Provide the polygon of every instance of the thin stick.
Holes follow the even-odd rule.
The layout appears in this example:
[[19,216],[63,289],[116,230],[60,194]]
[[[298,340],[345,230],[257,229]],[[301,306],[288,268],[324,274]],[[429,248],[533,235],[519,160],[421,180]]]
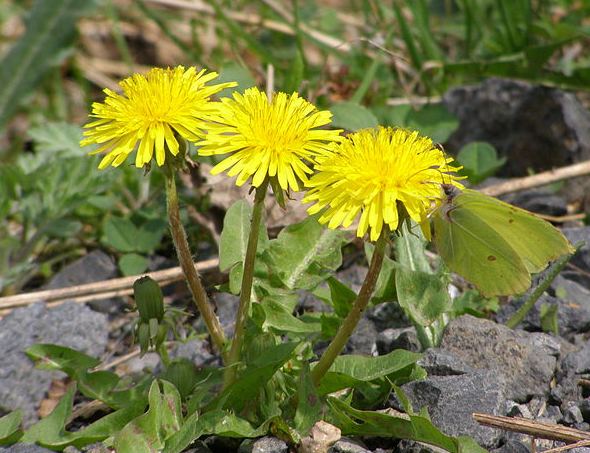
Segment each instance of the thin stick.
[[[141,276],[147,275],[161,284],[167,284],[178,281],[183,280],[184,276],[180,267],[174,267],[168,269],[134,276],[112,279],[64,288],[38,291],[16,295],[3,297],[0,298],[0,309],[13,308],[28,305],[32,303],[42,301],[51,302],[74,299],[79,299],[86,298],[82,301],[111,297],[122,294],[121,291],[130,291],[126,294],[131,294],[134,281]],[[213,270],[218,267],[218,259],[214,258],[200,262],[194,264],[196,269],[201,272]]]
[[571,444],[560,447],[554,448],[548,450],[544,450],[544,453],[554,453],[561,452],[569,450],[576,448],[587,446],[590,446],[590,440],[583,440],[585,441],[581,441]]
[[508,181],[481,189],[481,192],[488,195],[495,196],[507,193],[515,192],[545,185],[555,182],[571,178],[578,177],[590,174],[590,161],[584,161],[579,163],[540,173],[530,176],[519,178],[514,178]]
[[472,417],[480,424],[500,429],[529,435],[535,437],[544,439],[561,441],[570,443],[573,442],[586,441],[590,440],[590,433],[565,426],[516,417],[496,416],[488,414],[478,413],[473,413]]

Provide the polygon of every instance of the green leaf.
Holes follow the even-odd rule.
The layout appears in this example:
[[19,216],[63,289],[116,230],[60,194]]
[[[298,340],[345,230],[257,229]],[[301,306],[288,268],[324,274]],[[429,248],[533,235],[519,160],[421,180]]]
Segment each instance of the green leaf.
[[40,82],[50,67],[58,65],[65,55],[63,49],[71,43],[75,35],[75,27],[77,17],[93,9],[96,5],[97,1],[81,0],[38,0],[33,3],[27,22],[25,33],[10,50],[0,63],[0,130],[6,123],[30,93]]
[[341,318],[345,318],[348,314],[357,296],[356,293],[347,286],[333,277],[329,277],[327,281],[330,292],[330,302],[336,314]]
[[162,380],[154,380],[149,391],[149,407],[146,413],[138,417],[125,426],[120,432],[115,435],[113,445],[116,451],[122,453],[133,453],[138,451],[149,452],[161,451],[164,447],[166,440],[179,430],[182,424],[181,398],[176,388],[169,382]]
[[265,317],[264,326],[272,328],[281,331],[299,334],[305,334],[316,333],[321,330],[321,326],[319,322],[315,323],[310,323],[304,322],[296,317],[278,300],[272,297],[266,297],[260,302],[260,306],[264,309]]
[[149,261],[147,257],[134,253],[128,253],[121,256],[118,262],[119,268],[123,274],[123,275],[128,276],[137,275],[144,272],[147,269]]
[[374,114],[365,107],[359,104],[351,102],[344,102],[333,105],[330,110],[333,114],[332,125],[350,131],[356,131],[360,129],[374,127],[378,125],[378,120]]
[[408,316],[415,321],[418,325],[427,326],[433,322],[442,314],[450,309],[452,302],[447,291],[447,284],[444,278],[439,275],[416,271],[400,266],[396,271],[396,278],[397,300]]
[[136,251],[148,254],[151,253],[161,245],[162,238],[168,227],[168,223],[161,219],[151,219],[139,227],[138,231],[138,235],[135,243]]
[[416,363],[422,355],[404,350],[396,350],[384,355],[375,357],[371,357],[358,355],[344,355],[338,356],[327,373],[336,373],[348,376],[361,381],[369,381],[384,377]]
[[341,231],[328,229],[324,229],[314,218],[310,217],[302,222],[288,226],[281,231],[276,240],[272,241],[267,251],[267,256],[283,284],[290,289],[311,289],[325,279],[331,271],[339,267],[342,259],[341,250],[344,235]]
[[269,347],[265,352],[256,359],[252,361],[235,382],[224,390],[217,399],[217,402],[228,408],[239,412],[247,403],[258,395],[259,391],[272,377],[291,357],[299,342],[290,342],[277,345],[273,347]]
[[122,252],[134,252],[138,250],[137,240],[139,233],[137,228],[133,222],[130,219],[118,217],[110,217],[106,219],[103,229],[104,233],[103,242],[108,245]]
[[73,237],[81,231],[82,227],[82,223],[76,220],[65,218],[59,218],[51,221],[45,226],[43,230],[47,234],[54,237],[61,238],[69,238]]
[[233,91],[237,91],[242,92],[246,89],[251,87],[256,86],[256,82],[247,68],[236,62],[229,62],[221,68],[219,77],[216,79],[215,83],[225,83],[234,81],[238,83],[238,87],[232,87],[224,89],[216,95],[219,98],[231,96]]
[[295,57],[293,58],[291,66],[287,72],[284,87],[284,91],[287,93],[291,93],[295,91],[299,91],[300,86],[303,79],[304,78],[305,66],[304,60],[298,48],[296,51]]
[[460,173],[467,176],[472,183],[476,184],[491,176],[506,163],[506,158],[498,158],[496,150],[491,144],[484,142],[471,142],[463,147],[457,155],[457,161],[464,167]]
[[[386,302],[390,302],[396,300],[397,295],[395,285],[395,269],[397,265],[393,260],[386,255],[383,259],[382,267],[377,280],[375,288],[371,297],[371,303],[376,304]],[[371,261],[374,245],[368,242],[366,242],[364,246],[365,253],[367,257],[367,262]]]
[[541,328],[545,332],[553,333],[555,335],[559,335],[558,318],[558,304],[551,304],[543,303],[540,308],[540,316]]
[[17,410],[0,418],[0,445],[12,444],[17,441],[19,437],[23,434],[20,428],[22,419],[22,410]]
[[24,443],[37,443],[48,446],[57,441],[58,443],[62,438],[62,433],[71,414],[75,390],[75,386],[71,385],[49,416],[44,418],[30,427],[24,434],[20,441]]
[[400,236],[396,237],[395,241],[396,261],[401,265],[409,269],[426,273],[433,273],[428,260],[426,257],[425,241],[420,229],[416,224],[412,224],[411,230],[406,222],[402,227],[402,232]]
[[202,415],[195,413],[186,419],[181,429],[167,440],[163,453],[179,453],[183,451],[195,440],[204,435],[210,435],[214,434],[220,436],[238,438],[252,438],[259,437],[267,433],[269,422],[265,422],[259,428],[253,428],[251,424],[246,420],[237,416],[231,412],[227,412],[220,410],[214,410],[206,412]]
[[[223,229],[221,233],[219,249],[220,270],[225,271],[232,267],[235,263],[242,263],[245,259],[250,229],[250,218],[253,210],[246,200],[237,200],[227,211],[224,220]],[[261,224],[260,234],[258,240],[258,248],[257,253],[261,253],[268,245],[268,237],[265,227]]]
[[51,156],[55,159],[59,154],[59,157],[78,157],[92,150],[93,147],[84,148],[84,151],[81,150],[79,142],[83,138],[82,129],[78,126],[72,124],[59,122],[47,123],[32,128],[28,130],[28,134],[35,141],[35,149],[37,153],[41,153],[47,157]]
[[434,142],[443,143],[447,141],[453,131],[457,129],[459,122],[455,116],[449,112],[443,104],[426,104],[418,110],[410,110],[406,118],[406,126],[411,129],[416,129],[422,134],[431,138]]
[[85,372],[87,369],[96,367],[101,363],[100,360],[70,348],[52,344],[34,344],[26,350],[27,356],[36,363],[36,368],[51,371],[55,370],[62,371],[70,376],[74,376],[80,372]]
[[426,415],[406,414],[394,416],[374,411],[363,411],[352,408],[348,404],[333,397],[328,397],[328,403],[331,410],[332,422],[342,430],[342,434],[348,436],[369,436],[408,439],[440,447],[452,453],[482,453],[487,452],[471,439],[466,437],[456,437],[447,436],[435,427]]
[[301,437],[306,436],[315,423],[322,418],[322,402],[317,393],[315,386],[312,381],[308,363],[304,362],[299,375],[299,379],[297,391],[297,406],[294,418],[294,425],[296,430]]

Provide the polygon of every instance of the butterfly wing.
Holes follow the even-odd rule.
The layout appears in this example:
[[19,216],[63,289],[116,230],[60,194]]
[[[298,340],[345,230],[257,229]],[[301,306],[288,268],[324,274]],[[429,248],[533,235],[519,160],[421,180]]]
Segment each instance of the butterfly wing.
[[438,208],[433,217],[434,239],[437,250],[450,269],[459,274],[475,285],[484,296],[505,295],[521,293],[527,290],[531,283],[530,275],[525,265],[515,250],[486,222],[470,209],[460,206],[460,194],[449,203]]
[[565,254],[574,253],[574,248],[561,232],[546,221],[527,211],[472,190],[465,190],[454,199],[455,205],[472,212],[497,232],[510,246],[518,255],[525,265],[528,272],[533,273],[539,272],[546,268],[549,262]]

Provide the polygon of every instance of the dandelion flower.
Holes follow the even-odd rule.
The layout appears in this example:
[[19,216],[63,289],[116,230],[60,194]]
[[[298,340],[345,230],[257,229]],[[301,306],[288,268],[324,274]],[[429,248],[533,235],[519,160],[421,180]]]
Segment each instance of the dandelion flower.
[[215,72],[206,73],[204,69],[197,73],[194,67],[186,69],[181,65],[173,69],[153,68],[146,75],[136,74],[120,82],[123,93],[119,94],[108,89],[104,90],[106,97],[103,103],[94,102],[91,116],[98,119],[85,125],[86,130],[81,145],[99,144],[102,145],[90,154],[107,153],[98,166],[101,170],[109,165],[116,167],[122,164],[130,153],[137,147],[135,166],[140,167],[150,163],[155,153],[156,161],[159,166],[164,165],[167,151],[176,156],[180,149],[178,137],[194,142],[202,138],[205,122],[215,111],[215,104],[209,98],[226,87],[236,86],[234,82],[211,85],[206,84],[218,76]]
[[448,173],[459,169],[449,165],[453,160],[435,145],[430,138],[421,136],[417,133],[402,129],[380,127],[361,130],[346,137],[344,141],[333,146],[331,152],[319,158],[316,167],[317,173],[311,177],[306,186],[310,189],[304,198],[303,202],[316,202],[307,210],[311,215],[323,211],[319,219],[320,223],[328,223],[328,228],[349,227],[360,212],[357,236],[362,237],[370,228],[370,238],[373,242],[378,239],[385,223],[393,232],[400,223],[400,204],[404,207],[409,217],[420,224],[424,221],[434,202],[440,201],[442,194],[440,187],[442,183],[458,185],[457,177]]
[[277,93],[270,102],[265,94],[256,88],[249,88],[242,94],[235,92],[232,98],[221,99],[220,113],[213,124],[208,126],[206,138],[198,143],[199,148],[198,153],[203,156],[231,154],[211,170],[212,175],[227,171],[228,176],[238,176],[236,182],[239,187],[252,177],[252,186],[259,187],[267,177],[276,177],[282,190],[299,190],[298,179],[305,183],[312,171],[309,165],[314,163],[317,155],[326,151],[331,141],[338,140],[341,131],[317,129],[330,123],[332,114],[328,111],[320,111],[312,104],[295,94]]

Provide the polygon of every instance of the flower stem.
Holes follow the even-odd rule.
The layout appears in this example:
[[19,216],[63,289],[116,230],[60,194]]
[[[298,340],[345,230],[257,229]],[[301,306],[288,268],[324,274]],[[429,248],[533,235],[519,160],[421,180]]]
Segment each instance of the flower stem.
[[375,246],[368,272],[358,295],[353,304],[350,311],[326,350],[321,357],[313,369],[311,374],[314,385],[318,386],[321,380],[345,346],[357,325],[363,313],[367,306],[374,289],[379,276],[384,257],[386,241],[386,232],[383,230]]
[[235,380],[236,370],[235,364],[240,361],[244,339],[245,329],[249,313],[254,273],[254,267],[258,242],[259,232],[264,205],[264,201],[269,182],[268,177],[256,190],[251,220],[250,225],[250,229],[244,264],[239,304],[234,334],[228,358],[225,379],[225,387],[229,385]]
[[164,171],[166,178],[166,191],[168,214],[173,241],[179,261],[195,303],[205,323],[215,348],[220,352],[225,362],[225,337],[218,319],[208,298],[197,271],[189,248],[185,231],[180,219],[180,213],[174,173],[171,171]]

